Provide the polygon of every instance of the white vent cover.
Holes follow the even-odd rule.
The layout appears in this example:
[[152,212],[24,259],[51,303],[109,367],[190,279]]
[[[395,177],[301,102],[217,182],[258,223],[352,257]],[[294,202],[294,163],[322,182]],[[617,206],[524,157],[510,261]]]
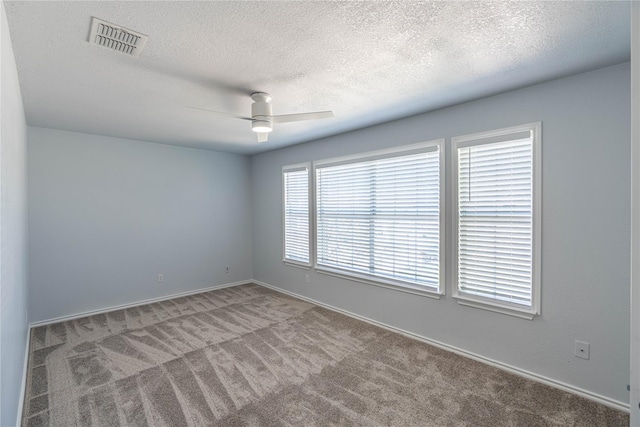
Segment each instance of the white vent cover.
[[98,45],[107,48],[136,57],[139,57],[141,51],[149,37],[136,32],[102,20],[92,16],[91,30],[89,37],[89,43]]

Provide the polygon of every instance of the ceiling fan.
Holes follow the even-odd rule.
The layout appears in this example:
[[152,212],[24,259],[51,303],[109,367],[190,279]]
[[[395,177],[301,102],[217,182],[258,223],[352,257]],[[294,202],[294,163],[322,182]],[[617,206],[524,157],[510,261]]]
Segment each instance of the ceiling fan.
[[251,108],[251,117],[247,117],[221,112],[194,107],[188,107],[188,108],[210,112],[232,118],[251,121],[252,130],[257,133],[258,142],[264,142],[268,140],[268,135],[273,129],[273,124],[309,120],[331,118],[335,117],[332,111],[326,111],[281,115],[272,115],[272,108],[270,102],[272,98],[268,93],[260,92],[256,92],[250,95],[253,101]]

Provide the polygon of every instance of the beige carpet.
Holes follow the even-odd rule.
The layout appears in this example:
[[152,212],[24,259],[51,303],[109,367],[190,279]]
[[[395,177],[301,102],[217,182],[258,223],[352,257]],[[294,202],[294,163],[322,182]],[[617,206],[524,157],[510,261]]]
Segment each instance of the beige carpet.
[[36,328],[32,333],[23,426],[325,426],[330,425],[375,426],[628,426],[628,415],[581,398],[508,373],[256,285],[243,285]]

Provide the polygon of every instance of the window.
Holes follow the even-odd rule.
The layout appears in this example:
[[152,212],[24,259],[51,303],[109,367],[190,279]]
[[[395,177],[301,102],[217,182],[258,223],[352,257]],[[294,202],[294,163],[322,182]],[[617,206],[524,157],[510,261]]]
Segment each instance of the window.
[[385,286],[401,286],[422,293],[440,294],[442,290],[443,250],[441,242],[443,232],[442,187],[443,140],[408,146],[401,149],[386,150],[314,163],[316,182],[316,268],[321,272],[343,275]]
[[453,138],[452,143],[453,171],[454,255],[455,282],[453,295],[463,304],[473,305],[530,318],[539,313],[540,279],[540,142],[541,123],[536,123],[496,131]]
[[287,166],[283,168],[283,204],[284,244],[284,261],[295,265],[306,266],[311,266],[310,241],[310,230],[309,221],[310,205],[309,190],[310,184],[309,179],[310,169],[309,164]]
[[[444,140],[436,141],[314,162],[312,175],[310,163],[283,167],[284,221],[284,260],[287,264],[308,268],[313,264],[317,272],[434,297],[444,294],[445,250],[452,255],[448,279],[458,303],[530,319],[540,313],[541,157],[541,122],[451,138],[451,202],[444,208]],[[444,239],[445,214],[451,221],[451,231]],[[309,212],[314,212],[313,222]]]

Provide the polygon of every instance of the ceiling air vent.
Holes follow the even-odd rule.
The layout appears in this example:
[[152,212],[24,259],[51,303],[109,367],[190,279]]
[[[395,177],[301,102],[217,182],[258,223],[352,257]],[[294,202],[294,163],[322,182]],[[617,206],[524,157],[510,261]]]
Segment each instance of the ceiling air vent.
[[117,25],[92,17],[91,29],[89,39],[89,43],[94,44],[135,57],[139,57],[141,51],[149,37],[133,31],[126,29]]

